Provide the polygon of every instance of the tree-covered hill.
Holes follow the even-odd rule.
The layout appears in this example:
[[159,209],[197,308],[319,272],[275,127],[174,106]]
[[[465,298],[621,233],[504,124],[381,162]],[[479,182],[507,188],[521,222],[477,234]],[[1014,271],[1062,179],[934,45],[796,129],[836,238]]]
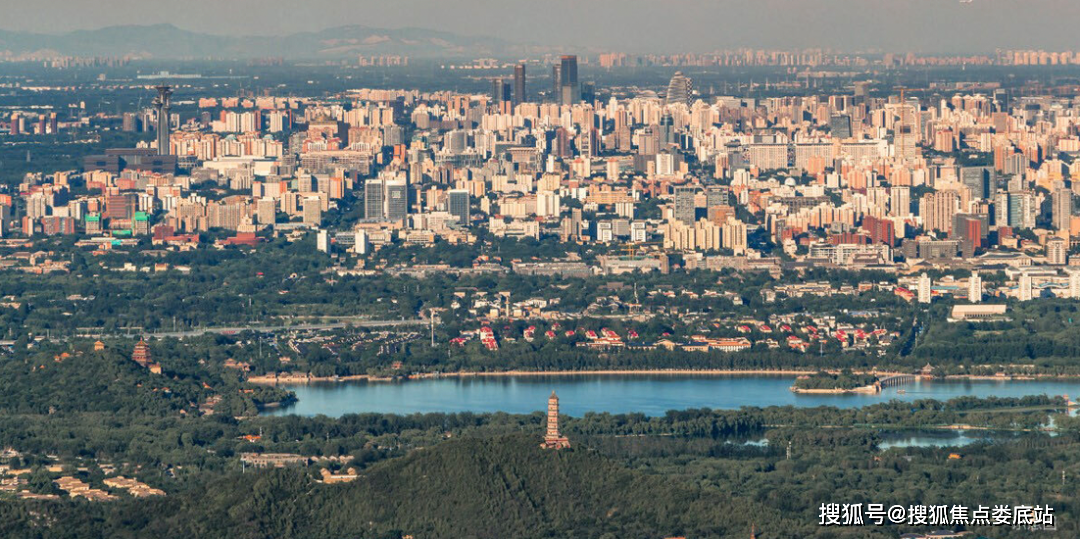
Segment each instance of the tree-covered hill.
[[788,521],[778,512],[721,492],[632,470],[585,448],[557,452],[539,449],[536,436],[512,435],[492,438],[466,438],[442,444],[373,467],[352,484],[320,485],[299,469],[239,474],[208,484],[206,491],[161,499],[96,505],[46,504],[20,515],[8,515],[8,537],[171,537],[300,539],[304,538],[459,537],[489,538],[596,537],[663,537],[683,535],[699,538],[746,535],[752,524],[811,530],[813,523]]
[[199,405],[213,396],[220,400],[215,407],[217,413],[237,416],[255,414],[261,405],[288,398],[288,393],[280,389],[245,384],[235,371],[222,368],[219,361],[209,366],[198,364],[203,349],[196,347],[175,347],[152,340],[153,362],[161,364],[162,372],[155,373],[133,361],[130,354],[135,340],[119,340],[99,352],[89,341],[81,341],[72,346],[51,343],[27,352],[24,342],[16,344],[14,354],[0,358],[0,414],[36,414],[107,413],[124,416],[199,415]]

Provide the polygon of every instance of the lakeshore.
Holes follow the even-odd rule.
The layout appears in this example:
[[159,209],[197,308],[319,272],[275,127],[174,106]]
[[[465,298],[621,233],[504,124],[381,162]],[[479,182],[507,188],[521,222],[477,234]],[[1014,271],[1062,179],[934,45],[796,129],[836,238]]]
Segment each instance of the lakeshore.
[[281,374],[252,376],[247,379],[250,383],[268,385],[287,385],[317,383],[331,383],[365,381],[370,382],[382,382],[447,378],[552,377],[581,376],[767,376],[796,376],[809,374],[817,371],[791,370],[770,370],[766,369],[748,370],[726,370],[716,369],[704,370],[682,369],[653,369],[649,370],[573,370],[551,371],[522,371],[518,370],[502,371],[459,371],[440,373],[416,373],[394,377],[385,377],[366,375],[359,375],[324,377],[318,377],[305,374]]
[[[251,376],[246,379],[250,383],[264,385],[296,385],[316,383],[379,382],[392,382],[446,378],[552,377],[587,376],[799,376],[815,374],[821,370],[777,369],[647,369],[629,370],[604,369],[592,370],[528,371],[519,370],[497,371],[465,371],[414,373],[397,376],[350,375],[322,377],[298,373],[280,373]],[[1080,375],[1030,374],[1020,375],[975,375],[953,374],[939,377],[919,375],[919,379],[925,381],[941,380],[946,381],[1000,381],[1071,380],[1080,379]],[[878,375],[884,377],[906,374],[898,371],[854,370],[854,374]],[[813,393],[820,390],[803,390],[802,392]],[[847,392],[852,390],[839,390],[839,392]]]

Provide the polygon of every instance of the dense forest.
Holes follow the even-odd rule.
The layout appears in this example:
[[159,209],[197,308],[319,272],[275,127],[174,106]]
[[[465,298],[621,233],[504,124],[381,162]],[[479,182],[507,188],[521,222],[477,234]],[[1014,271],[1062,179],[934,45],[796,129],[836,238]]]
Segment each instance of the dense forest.
[[[766,537],[892,537],[918,527],[819,528],[816,508],[823,502],[874,501],[899,504],[1053,503],[1059,519],[1059,531],[1075,533],[1072,483],[1061,485],[1059,475],[1076,473],[1076,437],[1029,437],[1012,443],[971,446],[960,459],[946,459],[947,451],[928,449],[877,451],[868,443],[875,435],[855,432],[804,431],[778,434],[767,447],[711,443],[698,437],[622,438],[584,438],[573,450],[549,451],[538,448],[538,434],[513,434],[455,439],[372,466],[354,482],[341,485],[319,485],[307,469],[209,474],[186,490],[162,499],[126,500],[104,504],[57,502],[0,502],[4,537],[140,537],[151,536],[316,538],[323,537],[548,537],[572,535],[582,537],[730,537],[747,535],[752,524]],[[1027,537],[1030,531],[998,528],[978,530],[992,537]],[[792,457],[779,449],[794,442]]]
[[224,359],[219,355],[225,350],[211,346],[215,339],[207,338],[199,345],[176,347],[177,341],[152,347],[154,361],[162,366],[162,372],[157,374],[131,360],[135,341],[116,341],[98,352],[89,340],[72,346],[44,345],[31,350],[20,347],[0,364],[0,412],[12,414],[60,414],[68,412],[92,412],[160,416],[182,413],[198,414],[199,405],[216,396],[215,412],[238,416],[253,415],[269,403],[288,402],[292,397],[286,390],[248,384],[236,373],[223,368]]

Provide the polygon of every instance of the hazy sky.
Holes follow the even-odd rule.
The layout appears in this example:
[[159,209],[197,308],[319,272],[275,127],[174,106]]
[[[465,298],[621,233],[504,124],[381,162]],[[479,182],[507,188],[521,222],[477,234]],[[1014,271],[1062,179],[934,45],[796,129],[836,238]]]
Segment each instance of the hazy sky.
[[262,34],[317,30],[348,24],[393,28],[409,26],[438,29],[469,35],[488,35],[527,43],[615,49],[636,52],[706,51],[737,46],[772,47],[820,46],[849,50],[876,48],[923,51],[992,51],[996,48],[1080,49],[1080,0],[944,0],[0,0],[0,28],[50,33],[123,24],[152,24],[170,22],[185,29],[217,33]]

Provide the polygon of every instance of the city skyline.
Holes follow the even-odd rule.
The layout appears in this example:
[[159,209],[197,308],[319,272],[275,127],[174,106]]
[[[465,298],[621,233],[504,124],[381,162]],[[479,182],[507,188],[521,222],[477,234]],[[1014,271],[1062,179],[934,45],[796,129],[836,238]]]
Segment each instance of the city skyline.
[[456,0],[307,0],[205,0],[7,1],[1,9],[0,63],[0,537],[49,539],[116,537],[447,539],[466,537],[680,539],[850,537],[862,539],[1020,538],[1050,530],[1080,538],[1080,511],[1067,502],[1080,494],[1080,66],[1079,0]]
[[427,29],[467,36],[496,38],[523,45],[574,50],[624,50],[628,52],[658,52],[705,51],[742,46],[770,48],[818,47],[842,50],[890,50],[924,52],[985,52],[1000,48],[1029,47],[1057,49],[1072,47],[1070,22],[1080,19],[1080,4],[1066,0],[1038,0],[1022,3],[1000,0],[953,1],[915,0],[900,3],[881,0],[817,0],[813,2],[774,0],[753,3],[685,1],[664,2],[593,0],[583,3],[555,0],[539,11],[533,4],[516,0],[500,4],[496,10],[484,0],[466,0],[452,4],[418,0],[406,0],[393,11],[375,10],[375,3],[314,0],[307,9],[283,19],[274,3],[245,0],[223,4],[192,0],[185,10],[170,10],[167,3],[156,0],[114,2],[108,6],[74,4],[58,0],[45,0],[31,4],[0,6],[4,31],[55,34],[131,25],[170,24],[194,32],[234,36],[263,36],[325,31],[343,25],[361,25],[373,29]]

